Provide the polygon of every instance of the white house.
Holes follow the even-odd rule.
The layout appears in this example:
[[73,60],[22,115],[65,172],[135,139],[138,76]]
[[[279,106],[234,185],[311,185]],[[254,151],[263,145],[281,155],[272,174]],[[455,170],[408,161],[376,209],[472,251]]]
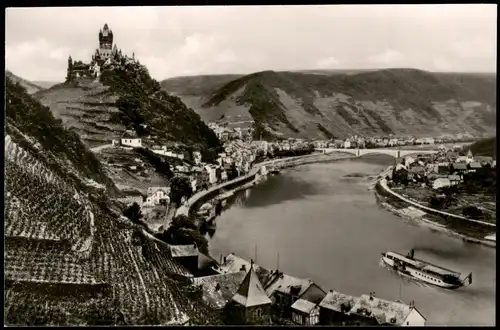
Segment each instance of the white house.
[[209,182],[211,184],[215,184],[217,181],[216,169],[211,167],[212,166],[206,165],[204,167],[208,174]]
[[142,147],[142,143],[141,139],[133,132],[131,131],[127,131],[122,135],[121,140],[121,144],[126,146],[137,147]]
[[193,160],[195,164],[195,165],[199,165],[201,162],[201,152],[199,151],[194,151],[193,154]]
[[196,192],[197,186],[197,179],[191,179],[191,186],[193,193]]
[[450,179],[446,178],[437,178],[433,183],[432,189],[438,189],[443,187],[447,187],[451,186],[451,182]]
[[348,140],[344,141],[344,148],[351,148],[351,141],[347,139]]
[[146,204],[153,205],[158,205],[162,203],[162,202],[168,204],[170,201],[169,195],[170,191],[170,187],[152,187],[148,188],[148,196],[146,200]]

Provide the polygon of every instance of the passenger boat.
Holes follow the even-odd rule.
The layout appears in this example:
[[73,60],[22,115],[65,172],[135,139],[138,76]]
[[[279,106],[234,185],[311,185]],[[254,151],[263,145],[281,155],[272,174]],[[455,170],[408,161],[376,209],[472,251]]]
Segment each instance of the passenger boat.
[[469,286],[472,282],[472,272],[466,277],[460,280],[461,273],[414,258],[414,252],[413,248],[407,256],[393,252],[382,253],[382,258],[383,262],[401,274],[406,275],[426,283],[449,289],[455,289],[466,285],[465,283],[467,279]]

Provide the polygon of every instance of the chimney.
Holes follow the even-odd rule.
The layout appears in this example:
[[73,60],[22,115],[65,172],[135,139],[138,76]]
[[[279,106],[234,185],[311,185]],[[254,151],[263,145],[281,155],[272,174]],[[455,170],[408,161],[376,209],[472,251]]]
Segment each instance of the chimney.
[[226,257],[223,257],[223,260],[224,264],[225,264],[227,260]]

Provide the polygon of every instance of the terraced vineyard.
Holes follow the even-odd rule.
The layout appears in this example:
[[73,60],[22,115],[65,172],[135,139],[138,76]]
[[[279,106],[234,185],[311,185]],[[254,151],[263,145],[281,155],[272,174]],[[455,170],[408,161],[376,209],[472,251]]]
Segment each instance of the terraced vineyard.
[[[39,325],[132,324],[136,325],[157,324],[219,324],[218,320],[198,297],[193,296],[189,272],[172,259],[167,248],[144,233],[140,227],[119,216],[119,211],[103,192],[88,186],[89,177],[75,171],[74,158],[67,158],[61,162],[55,161],[50,145],[43,145],[11,116],[10,124],[18,126],[8,128],[14,135],[5,135],[5,202],[4,219],[5,261],[5,325]],[[53,117],[47,116],[44,120],[55,121]],[[6,109],[10,115],[12,109]]]

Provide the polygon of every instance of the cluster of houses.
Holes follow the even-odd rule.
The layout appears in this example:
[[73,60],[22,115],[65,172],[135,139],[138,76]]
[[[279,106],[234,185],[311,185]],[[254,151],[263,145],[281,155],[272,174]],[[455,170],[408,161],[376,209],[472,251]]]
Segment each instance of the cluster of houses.
[[395,166],[394,172],[404,176],[409,182],[413,182],[431,185],[433,189],[438,189],[455,185],[462,183],[464,174],[473,172],[486,171],[496,168],[496,161],[492,157],[484,156],[474,156],[470,149],[465,156],[461,156],[456,152],[440,147],[439,153],[434,155],[420,155],[416,157],[409,156],[405,157],[403,161]]
[[[407,137],[373,137],[367,138],[360,136],[351,136],[343,140],[339,139],[329,140],[315,140],[313,143],[316,148],[336,148],[338,149],[343,148],[347,149],[354,148],[378,148],[411,145],[438,144],[469,140],[473,138],[470,134],[465,135],[460,134],[455,137],[440,137],[442,138],[428,137],[416,138],[411,136]],[[455,147],[459,148],[461,147],[457,146]]]
[[208,123],[208,128],[212,129],[219,139],[223,142],[234,140],[243,140],[247,141],[252,139],[253,129],[252,127],[243,128],[239,127],[228,127],[228,123],[224,124],[219,124],[215,122]]
[[[390,301],[376,297],[374,292],[357,297],[338,292],[333,290],[327,291],[310,279],[302,279],[291,276],[277,270],[267,270],[251,261],[250,262],[231,253],[219,263],[213,261],[210,267],[213,273],[205,276],[193,278],[193,283],[201,292],[202,299],[229,324],[252,325],[286,324],[291,325],[381,325],[404,326],[425,326],[427,320],[415,307],[413,303],[407,304],[400,301]],[[197,263],[193,258],[192,264]]]

